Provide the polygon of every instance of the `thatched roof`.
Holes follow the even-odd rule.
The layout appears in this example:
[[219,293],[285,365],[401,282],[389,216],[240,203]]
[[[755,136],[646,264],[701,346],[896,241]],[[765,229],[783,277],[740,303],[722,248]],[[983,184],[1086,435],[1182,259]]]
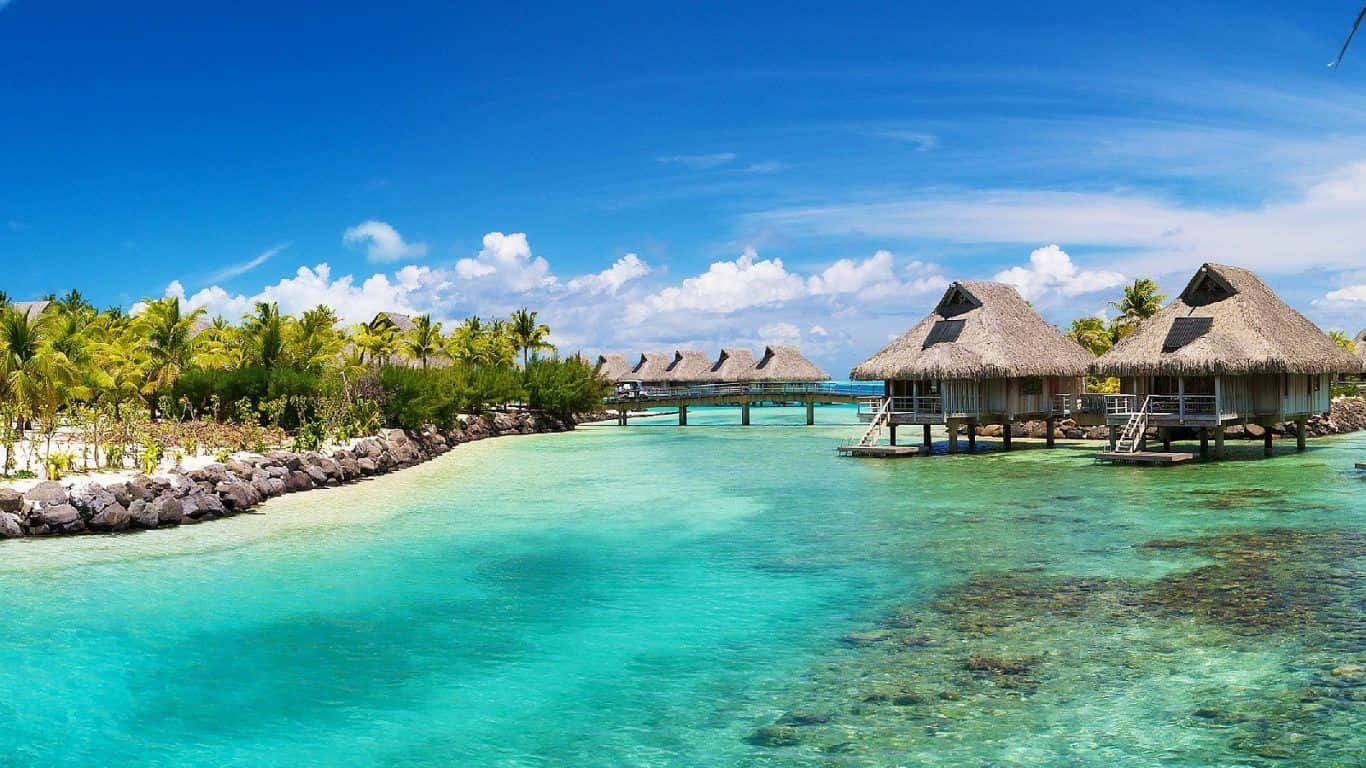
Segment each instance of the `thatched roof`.
[[10,305],[17,313],[25,316],[31,321],[35,319],[45,311],[51,302],[39,300],[41,301],[14,302]]
[[610,381],[616,381],[630,377],[633,367],[623,354],[605,354],[598,357],[597,362],[598,374]]
[[1302,315],[1287,305],[1254,273],[1237,267],[1205,263],[1196,273],[1178,298],[1139,326],[1093,363],[1094,372],[1111,376],[1251,374],[1264,373],[1320,374],[1359,371],[1362,365]]
[[670,383],[687,384],[715,381],[711,371],[712,363],[706,353],[700,350],[677,350],[666,372],[666,380]]
[[1046,321],[1008,284],[985,281],[958,281],[951,284],[934,310],[909,331],[850,371],[854,380],[977,379],[1040,376],[1084,376],[1093,356]]
[[826,381],[831,378],[828,374],[802,355],[798,348],[793,346],[766,346],[763,357],[756,366],[756,377],[763,381],[804,382]]
[[628,379],[639,380],[645,382],[662,382],[667,380],[667,370],[673,358],[663,353],[646,352],[641,354],[638,362],[632,369],[629,375],[622,377]]
[[757,376],[756,368],[757,364],[752,351],[747,348],[724,348],[711,368],[712,380],[720,382],[739,382],[755,380]]
[[401,333],[406,333],[414,328],[414,323],[412,319],[409,315],[396,312],[385,311],[377,314],[373,321],[375,323],[386,322],[394,327]]

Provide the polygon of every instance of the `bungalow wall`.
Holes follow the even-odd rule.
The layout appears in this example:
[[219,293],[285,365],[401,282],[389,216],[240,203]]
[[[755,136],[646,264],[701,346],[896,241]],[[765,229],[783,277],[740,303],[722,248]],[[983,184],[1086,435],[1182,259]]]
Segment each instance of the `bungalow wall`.
[[[1259,418],[1277,418],[1328,412],[1331,407],[1331,375],[1254,374],[1242,376],[1185,377],[1184,386],[1186,394],[1214,394],[1216,378],[1221,412],[1227,417],[1246,419]],[[1176,394],[1180,385],[1175,377],[1126,377],[1121,379],[1121,391],[1141,398],[1151,394]]]
[[910,396],[913,392],[923,395],[937,393],[943,397],[943,408],[948,418],[976,419],[980,417],[997,416],[1016,418],[1047,415],[1050,411],[1054,396],[1058,394],[1076,394],[1083,391],[1084,381],[1079,377],[1018,377],[980,380],[958,379],[931,381],[892,381],[885,384],[887,394],[902,397]]

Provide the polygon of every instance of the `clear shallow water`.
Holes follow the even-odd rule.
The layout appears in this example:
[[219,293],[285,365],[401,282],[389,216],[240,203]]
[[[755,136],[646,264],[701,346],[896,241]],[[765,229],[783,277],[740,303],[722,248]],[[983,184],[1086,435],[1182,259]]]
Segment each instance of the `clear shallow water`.
[[755,409],[753,428],[739,429],[736,411],[695,409],[685,430],[666,417],[618,427],[470,444],[431,464],[355,486],[275,500],[261,513],[174,531],[0,544],[0,766],[243,765],[416,766],[1363,765],[1366,687],[1349,667],[1366,663],[1366,476],[1349,468],[1366,454],[1363,437],[1318,441],[1308,453],[1255,462],[1260,445],[1234,447],[1250,460],[1152,470],[1092,466],[1089,448],[884,462],[837,459],[832,448],[855,431],[850,409],[821,408],[816,428],[800,428],[801,409]]

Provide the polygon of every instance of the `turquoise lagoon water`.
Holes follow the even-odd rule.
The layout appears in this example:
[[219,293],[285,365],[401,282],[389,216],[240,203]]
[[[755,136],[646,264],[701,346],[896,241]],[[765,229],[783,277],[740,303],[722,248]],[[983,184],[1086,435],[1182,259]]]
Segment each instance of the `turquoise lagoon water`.
[[0,543],[0,766],[949,766],[1362,765],[1366,722],[1366,592],[1366,478],[1351,465],[1366,456],[1364,437],[1316,441],[1308,453],[1255,461],[1260,445],[1234,446],[1241,461],[1160,469],[1093,466],[1087,447],[882,462],[836,458],[833,448],[855,430],[850,409],[822,408],[815,428],[798,427],[800,409],[756,409],[753,428],[740,428],[736,411],[695,409],[683,430],[663,419],[467,445],[436,462],[358,485],[275,500],[259,513],[174,531]]

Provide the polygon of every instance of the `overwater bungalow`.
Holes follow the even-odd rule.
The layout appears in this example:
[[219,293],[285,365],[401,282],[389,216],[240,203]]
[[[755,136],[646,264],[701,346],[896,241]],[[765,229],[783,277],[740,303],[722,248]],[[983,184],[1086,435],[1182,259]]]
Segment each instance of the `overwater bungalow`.
[[751,350],[747,348],[724,348],[710,369],[714,381],[727,383],[746,382],[755,380],[757,376],[757,363]]
[[633,367],[623,354],[604,354],[597,357],[596,368],[599,375],[608,381],[615,382],[625,377],[631,373]]
[[712,362],[707,354],[703,350],[688,349],[676,351],[672,360],[666,369],[666,382],[671,386],[675,387],[710,383],[715,381],[712,371]]
[[957,428],[966,424],[970,450],[975,447],[975,427],[980,424],[1001,424],[1004,447],[1010,448],[1010,422],[1023,419],[1046,419],[1049,446],[1053,444],[1054,396],[1081,392],[1092,355],[1044,320],[1009,284],[968,280],[952,282],[932,312],[911,329],[852,370],[851,379],[884,382],[884,396],[860,409],[863,420],[888,426],[893,446],[897,425],[924,425],[924,445],[930,445],[930,425],[942,424],[948,426],[950,452],[957,452]]
[[804,356],[796,346],[771,345],[764,348],[764,354],[755,367],[755,379],[759,381],[789,383],[804,383],[828,381],[831,376]]
[[641,354],[639,360],[632,368],[629,374],[621,379],[638,381],[645,385],[659,385],[667,383],[668,369],[673,358],[663,353],[646,352]]
[[1224,428],[1232,423],[1264,427],[1265,453],[1271,455],[1271,425],[1292,420],[1297,426],[1297,446],[1303,450],[1307,417],[1330,410],[1330,385],[1334,374],[1360,370],[1361,364],[1300,313],[1288,306],[1259,278],[1248,270],[1226,265],[1203,264],[1178,297],[1158,313],[1142,323],[1092,364],[1093,373],[1120,378],[1122,396],[1106,396],[1105,420],[1111,427],[1111,451],[1132,454],[1144,450],[1146,428],[1157,427],[1168,444],[1172,428],[1193,428],[1200,432],[1203,453],[1213,432],[1217,455],[1222,455]]

